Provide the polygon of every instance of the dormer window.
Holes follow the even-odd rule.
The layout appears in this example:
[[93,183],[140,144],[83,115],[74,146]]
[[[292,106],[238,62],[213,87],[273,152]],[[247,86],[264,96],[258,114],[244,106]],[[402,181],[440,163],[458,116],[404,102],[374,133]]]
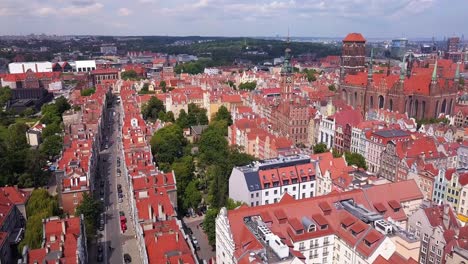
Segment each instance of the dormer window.
[[308,232],[315,232],[316,231],[316,227],[315,224],[311,224],[308,228]]

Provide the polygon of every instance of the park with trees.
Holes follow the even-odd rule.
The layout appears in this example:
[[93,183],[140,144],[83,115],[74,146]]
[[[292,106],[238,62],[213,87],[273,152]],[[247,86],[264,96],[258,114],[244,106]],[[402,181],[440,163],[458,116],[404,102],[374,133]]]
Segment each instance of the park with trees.
[[228,185],[229,177],[233,167],[245,165],[253,161],[254,157],[241,152],[238,148],[230,146],[226,138],[228,125],[232,123],[231,115],[225,107],[221,107],[213,117],[206,130],[204,130],[199,141],[192,144],[183,137],[183,129],[197,124],[209,124],[205,109],[199,108],[195,105],[189,105],[188,114],[181,112],[178,119],[173,123],[157,131],[151,139],[151,145],[155,160],[163,171],[174,170],[178,189],[183,191],[178,191],[178,205],[179,213],[184,214],[191,208],[196,209],[203,204],[209,207],[204,220],[203,227],[209,239],[210,244],[214,245],[215,239],[215,218],[221,207],[225,206],[232,209],[241,204],[228,200]]

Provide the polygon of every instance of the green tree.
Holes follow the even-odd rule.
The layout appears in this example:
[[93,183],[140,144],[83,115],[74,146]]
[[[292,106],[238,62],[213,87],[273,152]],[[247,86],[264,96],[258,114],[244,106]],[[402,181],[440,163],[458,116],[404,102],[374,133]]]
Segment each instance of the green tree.
[[204,219],[203,224],[203,228],[205,231],[207,235],[208,239],[210,245],[215,245],[216,241],[216,223],[215,223],[217,215],[220,209],[216,208],[210,208],[207,212]]
[[85,192],[83,195],[81,202],[76,209],[76,216],[83,215],[88,239],[93,238],[96,233],[96,227],[100,214],[103,210],[103,206],[102,202],[93,198],[92,196]]
[[46,125],[54,123],[60,123],[61,121],[61,115],[58,108],[56,104],[46,104],[48,105],[43,105],[41,108],[41,113],[42,115],[41,122]]
[[62,129],[60,124],[56,122],[49,124],[44,128],[43,127],[42,136],[45,139],[50,136],[62,133]]
[[332,84],[328,86],[328,89],[333,92],[336,92],[336,88],[335,85]]
[[68,101],[64,96],[61,96],[55,100],[55,104],[57,107],[58,113],[62,114],[67,110],[71,109],[71,106]]
[[175,122],[175,120],[174,113],[172,111],[168,111],[167,113],[166,111],[165,121],[168,122]]
[[328,151],[327,146],[325,143],[318,143],[320,144],[316,144],[313,148],[314,153],[316,154],[323,153],[327,151]]
[[90,88],[81,90],[81,96],[89,96],[95,93],[95,91],[96,91],[94,87],[92,87]]
[[239,84],[238,88],[242,90],[246,90],[251,91],[255,89],[257,84],[255,81],[251,81],[253,82],[247,82]]
[[341,156],[344,154],[334,149],[332,151],[332,156],[335,158],[343,157]]
[[188,127],[196,125],[206,125],[208,124],[208,120],[207,113],[206,109],[198,107],[198,106],[192,103],[191,102],[188,106],[188,116],[187,114]]
[[141,110],[143,118],[146,120],[150,120],[155,121],[158,117],[160,112],[165,112],[165,108],[163,102],[156,97],[152,96],[149,101],[142,106],[142,110]]
[[203,132],[200,138],[199,144],[200,160],[203,164],[220,164],[225,162],[228,155],[228,143],[223,134],[222,135],[223,131],[217,131],[213,129],[208,129]]
[[303,73],[305,73],[308,80],[310,82],[316,81],[316,76],[314,76],[318,73],[313,69],[303,69]]
[[167,85],[165,81],[163,80],[161,81],[160,81],[159,85],[164,91],[166,89],[166,85]]
[[53,135],[48,137],[47,137],[40,146],[40,149],[42,153],[49,157],[53,157],[59,155],[62,150],[63,144],[63,140],[61,136],[59,135]]
[[223,105],[218,110],[218,111],[215,115],[213,120],[218,121],[226,120],[228,126],[232,125],[233,122],[232,119],[231,115],[227,108]]
[[180,109],[178,120],[177,118],[176,123],[179,127],[184,128],[188,128],[189,126],[188,115],[184,109],[182,109],[181,111]]
[[184,199],[183,206],[184,204],[184,209],[192,208],[197,209],[202,199],[200,191],[198,190],[196,181],[192,180],[185,189],[184,195]]
[[345,152],[345,159],[349,166],[350,165],[354,165],[358,167],[358,168],[362,168],[366,170],[367,170],[367,167],[366,162],[364,157],[358,153]]
[[153,136],[151,140],[151,144],[152,150],[158,162],[168,163],[171,164],[175,160],[183,156],[183,151],[182,151],[186,144],[186,141],[183,135],[183,132],[181,128],[175,124],[172,124],[161,129],[156,132]]
[[29,107],[25,109],[22,113],[22,115],[26,117],[30,117],[34,115],[36,111],[31,107]]
[[23,247],[26,245],[31,249],[36,249],[41,247],[42,241],[42,231],[43,227],[42,220],[52,216],[56,216],[61,214],[59,207],[58,201],[56,197],[52,197],[45,189],[37,189],[32,191],[31,195],[26,206],[26,210],[28,217],[26,225],[25,234],[24,238],[19,245],[19,251],[21,252]]
[[12,91],[10,87],[8,86],[4,86],[6,87],[0,87],[0,109],[4,107],[8,101],[12,98]]
[[47,185],[50,177],[50,172],[47,170],[43,170],[46,166],[46,161],[47,161],[46,157],[43,153],[36,149],[28,149],[26,156],[25,165],[25,170],[23,174],[22,173],[18,180],[18,185],[23,188],[37,187],[41,187]]
[[137,75],[136,71],[132,70],[127,70],[121,73],[121,78],[125,80],[134,80],[138,79],[138,75]]

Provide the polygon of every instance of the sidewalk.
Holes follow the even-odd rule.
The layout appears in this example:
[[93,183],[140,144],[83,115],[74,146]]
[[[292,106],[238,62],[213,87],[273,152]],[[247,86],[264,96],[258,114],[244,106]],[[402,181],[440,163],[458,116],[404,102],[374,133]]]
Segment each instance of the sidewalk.
[[[142,263],[142,261],[138,247],[137,243],[135,228],[133,218],[131,211],[130,201],[129,196],[134,194],[129,192],[129,188],[128,184],[125,180],[126,175],[123,172],[119,178],[115,173],[117,184],[121,184],[122,188],[122,191],[124,195],[122,203],[118,203],[117,207],[119,211],[123,211],[127,220],[127,229],[124,234],[121,231],[122,241],[122,253],[130,255],[132,259],[132,263]],[[122,139],[122,134],[120,126],[118,124],[120,123],[122,114],[121,111],[122,110],[121,106],[118,106],[119,110],[117,110],[117,125],[118,137],[116,138]],[[125,166],[125,157],[122,157],[120,153],[123,147],[121,140],[114,140],[117,145],[119,155],[121,159],[121,166]],[[126,171],[121,168],[122,172]]]
[[118,204],[118,210],[124,212],[127,219],[127,230],[122,235],[122,246],[123,254],[128,253],[131,257],[133,263],[142,263],[139,250],[138,249],[135,230],[131,213],[129,202],[128,195],[134,195],[129,193],[128,187],[124,179],[124,175],[120,176],[122,177],[117,177],[117,183],[121,184],[124,195],[123,202]]

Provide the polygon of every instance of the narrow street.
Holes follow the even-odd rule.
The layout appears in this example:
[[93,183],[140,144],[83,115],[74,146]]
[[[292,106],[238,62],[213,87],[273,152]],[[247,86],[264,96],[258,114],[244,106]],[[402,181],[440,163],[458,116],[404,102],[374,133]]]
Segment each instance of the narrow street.
[[[90,243],[90,263],[99,263],[97,256],[97,249],[98,245],[102,246],[103,252],[103,263],[123,263],[123,254],[129,254],[132,259],[132,263],[140,263],[139,256],[136,243],[134,227],[130,218],[130,211],[128,203],[128,187],[124,179],[125,176],[117,173],[117,170],[121,170],[124,165],[124,161],[121,155],[122,144],[121,139],[121,132],[119,128],[120,105],[114,103],[111,108],[107,108],[108,116],[105,124],[101,149],[98,167],[99,175],[96,179],[96,190],[94,194],[95,198],[100,199],[104,204],[104,231],[98,231],[97,245]],[[127,220],[127,230],[122,233],[119,212],[123,212]],[[119,199],[117,188],[117,184],[121,184],[123,197]],[[104,181],[103,188],[101,181]]]

